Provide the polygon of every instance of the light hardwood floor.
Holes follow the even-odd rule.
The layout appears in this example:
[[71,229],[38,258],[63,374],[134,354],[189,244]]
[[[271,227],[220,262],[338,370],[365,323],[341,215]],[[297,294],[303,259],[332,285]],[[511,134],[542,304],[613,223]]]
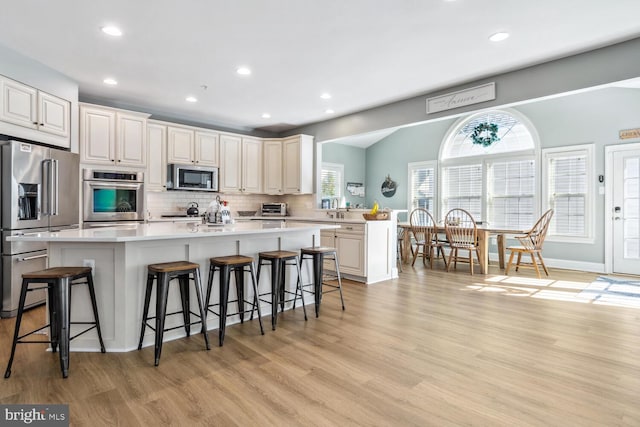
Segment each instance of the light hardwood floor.
[[[18,346],[11,379],[1,380],[0,403],[69,403],[71,425],[207,425],[432,426],[640,426],[640,309],[576,302],[578,290],[596,278],[597,274],[551,270],[551,279],[536,280],[531,272],[515,273],[507,279],[493,266],[490,275],[469,275],[467,266],[461,266],[456,273],[427,269],[417,263],[415,269],[407,266],[399,279],[366,286],[353,283],[344,284],[346,311],[341,311],[337,293],[327,294],[323,300],[321,316],[304,322],[301,309],[284,313],[275,332],[266,327],[264,337],[253,322],[228,327],[224,348],[216,347],[217,331],[211,331],[212,351],[204,351],[201,335],[165,343],[159,367],[153,367],[153,347],[129,353],[72,353],[69,378],[62,380],[56,355],[45,352],[45,345]],[[14,319],[0,320],[0,367],[3,371],[9,354]],[[31,324],[45,316],[42,308],[28,312]]]

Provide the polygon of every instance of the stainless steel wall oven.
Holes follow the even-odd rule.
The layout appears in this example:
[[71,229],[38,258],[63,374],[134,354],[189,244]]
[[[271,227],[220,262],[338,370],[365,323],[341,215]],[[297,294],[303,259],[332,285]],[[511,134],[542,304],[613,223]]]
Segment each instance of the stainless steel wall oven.
[[87,226],[97,223],[112,223],[116,226],[118,222],[144,221],[145,204],[144,195],[144,173],[135,171],[120,171],[83,169],[83,220]]

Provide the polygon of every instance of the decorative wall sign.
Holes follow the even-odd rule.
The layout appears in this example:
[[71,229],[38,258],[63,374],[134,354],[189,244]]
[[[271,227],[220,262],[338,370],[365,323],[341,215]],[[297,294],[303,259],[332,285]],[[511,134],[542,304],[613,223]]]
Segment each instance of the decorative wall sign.
[[361,183],[349,182],[346,184],[346,188],[349,193],[354,196],[365,197],[365,188],[363,184]]
[[429,114],[452,109],[464,106],[471,105],[495,99],[495,82],[494,82],[483,85],[466,89],[448,94],[426,99],[427,114]]
[[397,187],[397,183],[390,178],[390,174],[389,176],[388,174],[385,180],[382,184],[381,189],[382,194],[386,197],[391,197],[395,195]]
[[619,131],[619,139],[627,139],[640,138],[640,128],[634,128],[636,129],[631,129],[623,130]]

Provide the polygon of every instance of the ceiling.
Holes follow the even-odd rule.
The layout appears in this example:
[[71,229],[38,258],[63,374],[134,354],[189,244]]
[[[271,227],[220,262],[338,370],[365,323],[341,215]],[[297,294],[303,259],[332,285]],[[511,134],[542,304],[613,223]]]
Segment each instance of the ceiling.
[[[128,106],[166,116],[241,130],[258,129],[280,131],[389,103],[468,81],[565,56],[640,36],[640,0],[547,0],[527,1],[503,0],[270,0],[189,0],[180,2],[173,0],[50,1],[44,0],[3,1],[0,17],[0,43],[57,70],[78,82],[81,96]],[[101,33],[100,28],[109,24],[118,25],[124,33],[119,39]],[[502,30],[512,35],[504,42],[490,42],[487,37]],[[238,66],[247,66],[253,71],[249,77],[236,74]],[[107,76],[119,82],[113,87],[102,83]],[[198,98],[196,104],[184,101],[190,95]],[[324,91],[333,95],[331,99],[319,98]]]

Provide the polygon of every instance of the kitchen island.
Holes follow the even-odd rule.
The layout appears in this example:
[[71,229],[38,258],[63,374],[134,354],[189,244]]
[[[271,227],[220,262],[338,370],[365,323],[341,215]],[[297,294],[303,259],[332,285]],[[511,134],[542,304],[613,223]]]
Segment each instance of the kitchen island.
[[[154,223],[106,228],[66,230],[55,232],[32,233],[7,238],[12,241],[34,241],[47,242],[49,247],[49,266],[90,265],[94,267],[94,277],[102,334],[107,351],[122,352],[136,350],[138,344],[148,264],[182,260],[186,260],[200,264],[203,283],[205,290],[208,271],[208,261],[210,257],[240,254],[256,257],[260,251],[286,250],[297,251],[301,248],[320,244],[320,230],[338,228],[333,224],[278,222],[253,222],[223,225],[210,225],[197,222],[169,223]],[[87,291],[83,286],[73,289],[74,294],[71,303],[72,322],[92,319],[88,296],[80,294]],[[93,330],[71,341],[71,350],[99,351],[97,336]],[[180,299],[178,287],[171,285],[167,313],[180,310]],[[164,334],[165,341],[185,336],[184,329],[178,328]],[[181,325],[181,316],[167,316],[166,328]],[[209,330],[218,329],[218,318],[210,313],[206,322]],[[153,345],[154,333],[147,328],[143,345]],[[210,303],[218,303],[217,275]],[[266,292],[270,287],[266,274],[261,283],[261,291]],[[307,284],[311,279],[310,268],[304,271],[303,278]],[[253,294],[250,285],[246,287],[247,300],[252,300]],[[228,318],[227,325],[236,323],[240,320],[236,316]],[[191,307],[197,307],[197,301],[192,291]],[[235,291],[232,285],[230,300],[235,299]],[[77,332],[72,324],[71,336]],[[313,299],[308,297],[307,303],[311,304]],[[295,276],[287,280],[295,280]]]

